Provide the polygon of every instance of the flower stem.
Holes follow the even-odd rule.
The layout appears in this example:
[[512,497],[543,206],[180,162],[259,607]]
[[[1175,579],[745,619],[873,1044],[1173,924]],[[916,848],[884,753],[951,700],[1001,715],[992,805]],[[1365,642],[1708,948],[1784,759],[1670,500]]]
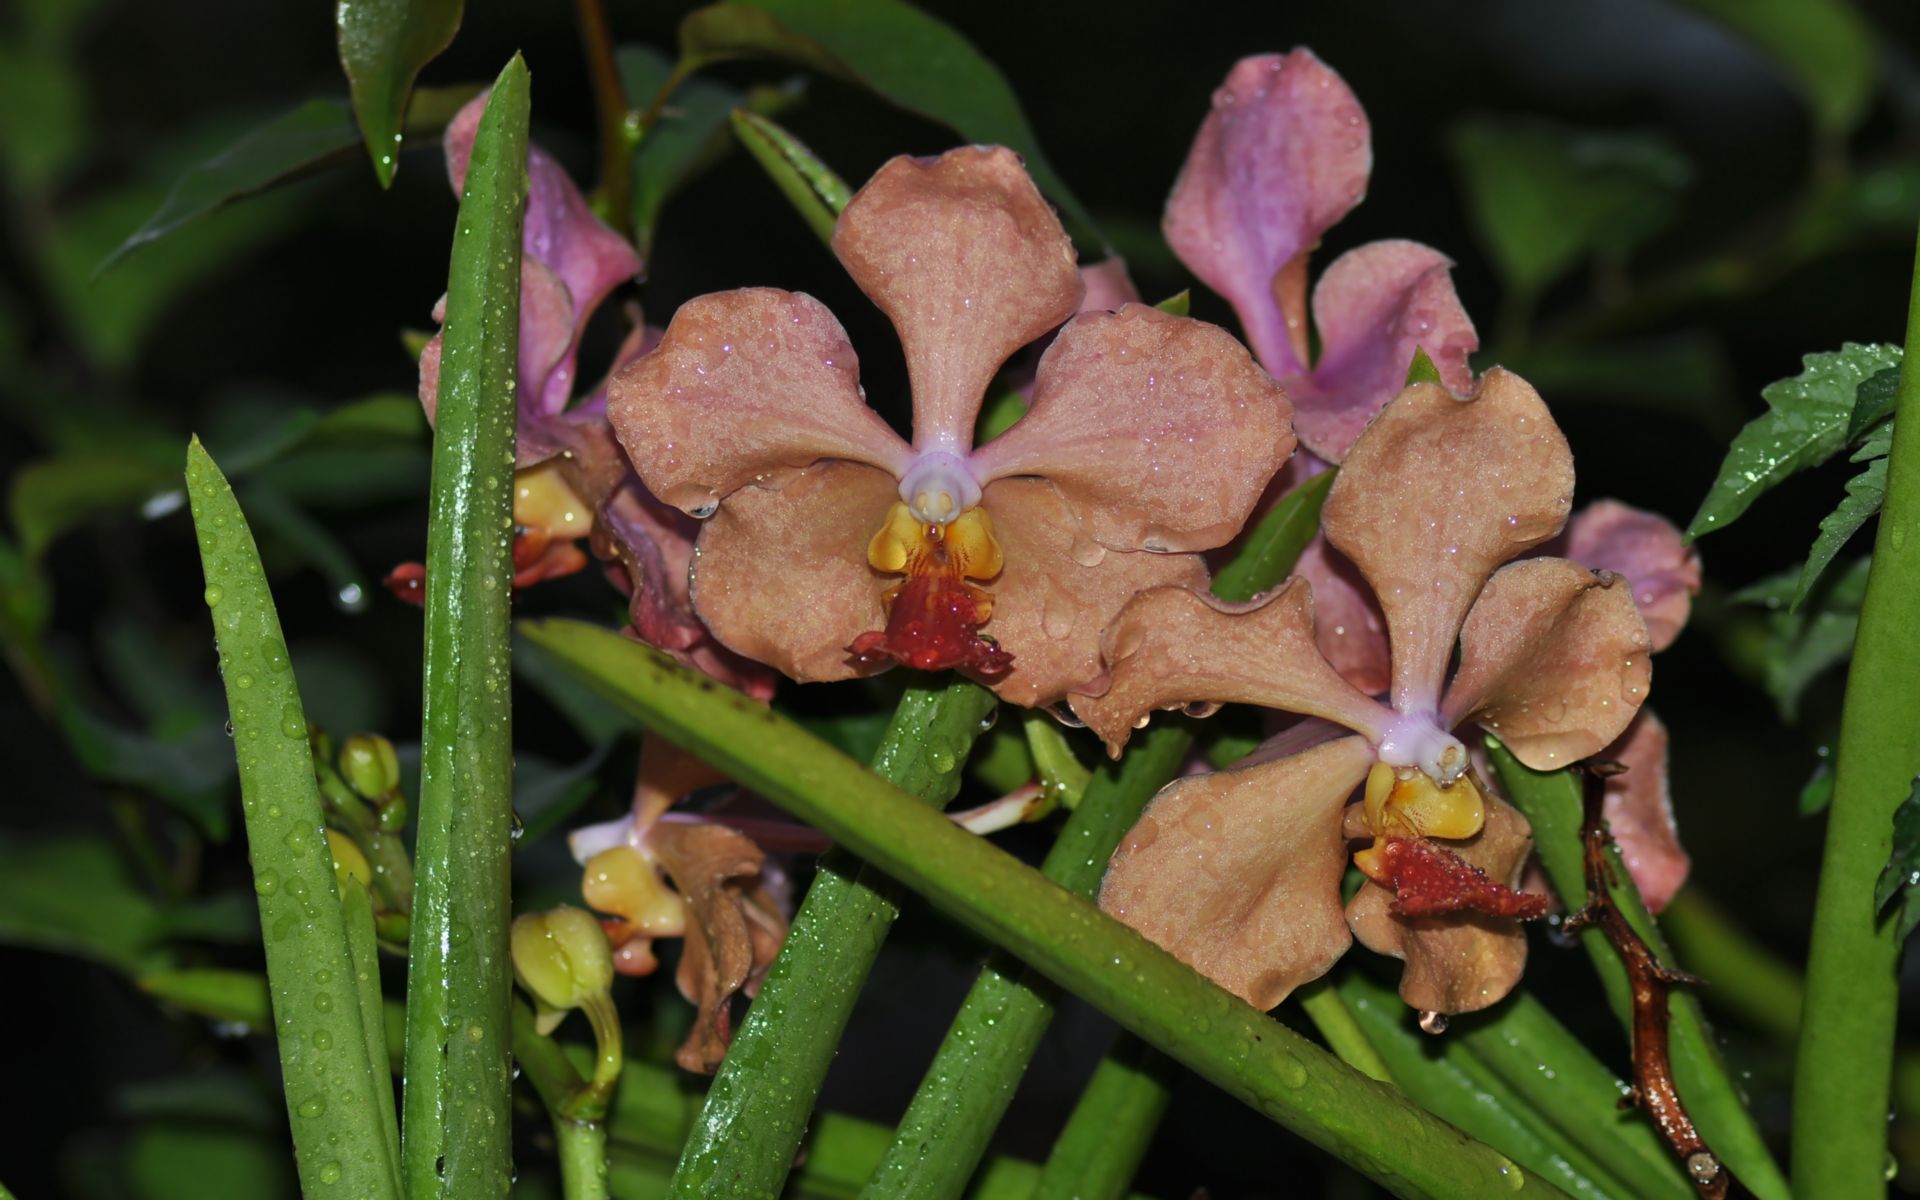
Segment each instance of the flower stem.
[[633,232],[632,191],[632,162],[636,140],[633,133],[632,113],[616,61],[612,34],[606,16],[605,0],[575,0],[585,59],[594,97],[599,139],[599,178],[592,201],[598,214],[622,235],[631,238]]
[[1385,1083],[1394,1083],[1390,1069],[1329,978],[1323,977],[1296,990],[1293,996],[1334,1053],[1350,1066],[1376,1080]]
[[1030,1200],[1117,1200],[1124,1196],[1169,1102],[1174,1065],[1151,1046],[1128,1034],[1122,1034],[1098,1067],[1057,1139]]
[[[673,1179],[674,1197],[778,1195],[800,1143],[818,1092],[859,992],[898,913],[899,886],[842,850],[825,856],[782,948],[708,1092]],[[976,684],[955,677],[944,685],[918,680],[904,694],[872,766],[883,779],[939,809],[957,793],[966,757],[998,700]],[[762,724],[778,718],[756,706]],[[729,755],[709,759],[723,766]]]
[[[1792,1158],[1795,1183],[1806,1197],[1881,1195],[1885,1188],[1886,1130],[1898,996],[1897,970],[1901,947],[1894,922],[1881,920],[1874,901],[1875,883],[1890,858],[1893,814],[1909,793],[1920,761],[1920,589],[1920,464],[1920,369],[1901,371],[1886,490],[1847,683],[1825,847],[1815,905],[1795,1080]],[[1905,346],[1909,364],[1920,354],[1920,256],[1917,251]]]

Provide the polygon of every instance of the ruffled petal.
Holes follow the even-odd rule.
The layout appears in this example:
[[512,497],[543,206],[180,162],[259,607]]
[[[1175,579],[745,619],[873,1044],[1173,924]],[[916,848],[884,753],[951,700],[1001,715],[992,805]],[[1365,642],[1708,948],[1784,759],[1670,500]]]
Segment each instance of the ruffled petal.
[[1156,710],[1193,702],[1240,703],[1327,718],[1375,741],[1395,717],[1388,709],[1349,686],[1320,654],[1315,644],[1313,600],[1310,585],[1297,577],[1248,604],[1230,604],[1190,588],[1157,588],[1130,600],[1101,636],[1102,656],[1108,668],[1107,689],[1096,698],[1076,699],[1075,709],[1117,758],[1131,733]]
[[1569,447],[1535,390],[1516,375],[1497,367],[1487,372],[1473,396],[1461,401],[1439,385],[1424,383],[1405,388],[1355,443],[1323,509],[1322,526],[1330,543],[1350,559],[1372,587],[1388,624],[1393,670],[1393,707],[1404,713],[1434,712],[1462,621],[1488,576],[1502,563],[1560,532],[1569,508],[1574,476]]
[[1100,633],[1131,597],[1146,589],[1164,585],[1205,586],[1204,564],[1193,555],[1111,551],[1089,538],[1079,518],[1054,486],[1045,480],[1017,478],[989,483],[981,499],[1004,555],[1002,573],[983,585],[992,597],[992,614],[982,631],[1014,656],[1011,671],[985,682],[1006,701],[1029,707],[1055,702],[1078,690],[1100,673]]
[[1603,751],[1601,756],[1621,763],[1629,769],[1606,780],[1603,813],[1629,873],[1649,909],[1658,914],[1689,877],[1691,859],[1680,843],[1674,818],[1669,787],[1667,730],[1651,709],[1642,709],[1623,735]]
[[1437,251],[1412,241],[1392,240],[1369,243],[1340,256],[1326,269],[1313,290],[1312,309],[1323,350],[1310,376],[1290,384],[1296,407],[1295,421],[1300,438],[1316,455],[1340,462],[1368,422],[1402,389],[1416,348],[1424,348],[1449,388],[1462,394],[1473,387],[1468,357],[1478,346],[1477,334],[1452,285],[1451,260]]
[[698,516],[733,491],[784,468],[802,468],[829,457],[865,463],[899,476],[910,462],[910,449],[865,402],[858,381],[858,360],[840,324],[824,306],[807,295],[771,289],[743,289],[697,297],[678,310],[656,350],[619,372],[609,387],[608,414],[637,471],[656,497]]
[[[1406,961],[1398,992],[1407,1004],[1417,1009],[1450,1014],[1477,1011],[1498,1002],[1516,985],[1524,971],[1527,951],[1526,935],[1517,921],[1467,911],[1427,917],[1396,916],[1391,910],[1393,892],[1367,880],[1348,904],[1345,916],[1354,936],[1371,950]],[[1485,824],[1478,835],[1463,841],[1435,841],[1504,885],[1516,887],[1533,842],[1525,817],[1494,793],[1485,795]]]
[[1251,57],[1237,63],[1214,98],[1167,205],[1162,228],[1173,251],[1206,284],[1231,302],[1260,361],[1274,374],[1288,380],[1306,373],[1306,332],[1300,294],[1305,280],[1305,257],[1322,235],[1364,197],[1371,165],[1370,130],[1363,108],[1342,79],[1308,50],[1297,49],[1288,54]]
[[913,393],[915,448],[963,455],[971,445],[975,418],[992,375],[1013,353],[1067,319],[1079,305],[1083,291],[1072,244],[1015,153],[1002,147],[970,146],[932,158],[898,157],[887,162],[844,208],[833,234],[833,248],[858,286],[889,316],[904,348]]
[[1680,530],[1662,516],[1608,499],[1588,505],[1570,519],[1559,554],[1591,569],[1609,570],[1627,578],[1657,653],[1676,639],[1689,617],[1692,597],[1698,593],[1703,579],[1698,551],[1686,543]]
[[1558,769],[1598,752],[1622,732],[1646,699],[1650,678],[1650,646],[1646,630],[1624,580],[1607,572],[1595,573],[1561,558],[1533,558],[1504,567],[1491,578],[1467,617],[1460,635],[1460,667],[1442,705],[1443,723],[1449,727],[1475,720],[1496,735],[1527,765],[1539,770]]
[[1321,653],[1348,683],[1366,695],[1377,695],[1387,690],[1391,675],[1385,619],[1370,589],[1351,562],[1328,545],[1323,535],[1316,534],[1298,558],[1293,572],[1310,583],[1313,597],[1315,638]]
[[881,594],[888,580],[867,563],[867,543],[894,501],[894,482],[886,473],[857,463],[827,462],[734,492],[700,531],[691,578],[694,608],[723,645],[801,682],[837,680],[871,672],[858,667],[846,649],[861,633],[885,626]]
[[1132,303],[1116,313],[1083,313],[1064,327],[1041,358],[1031,409],[1011,429],[971,455],[970,464],[983,482],[1020,474],[1049,478],[1082,513],[1095,540],[1119,550],[1187,551],[1212,548],[1231,538],[1294,447],[1287,396],[1228,333],[1212,325]]
[[1351,940],[1340,909],[1340,885],[1348,857],[1341,828],[1341,808],[1365,776],[1373,754],[1365,740],[1349,736],[1276,761],[1177,780],[1158,794],[1116,852],[1102,881],[1100,908],[1262,1011],[1278,1004],[1295,988],[1324,974],[1345,951]]

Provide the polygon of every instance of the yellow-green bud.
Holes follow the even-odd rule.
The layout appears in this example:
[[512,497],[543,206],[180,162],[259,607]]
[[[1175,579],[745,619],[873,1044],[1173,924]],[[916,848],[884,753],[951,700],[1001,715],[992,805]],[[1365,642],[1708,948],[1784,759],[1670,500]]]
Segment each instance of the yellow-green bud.
[[538,1001],[541,1010],[540,1033],[550,1032],[569,1011],[609,994],[614,974],[611,948],[601,925],[588,911],[564,905],[547,912],[522,915],[512,923],[510,945],[515,974],[522,987]]
[[370,886],[373,875],[369,862],[361,848],[349,837],[336,830],[328,829],[326,833],[338,887],[344,891],[350,878],[363,886]]
[[378,800],[399,788],[400,772],[395,749],[388,740],[376,734],[361,734],[348,738],[342,745],[339,757],[340,773],[359,795],[369,800]]

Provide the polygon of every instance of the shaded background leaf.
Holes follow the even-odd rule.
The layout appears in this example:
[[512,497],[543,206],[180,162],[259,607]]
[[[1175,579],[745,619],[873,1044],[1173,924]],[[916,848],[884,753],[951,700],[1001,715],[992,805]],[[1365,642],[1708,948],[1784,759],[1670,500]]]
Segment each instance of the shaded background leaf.
[[354,112],[382,187],[390,185],[398,166],[402,121],[418,73],[450,45],[461,23],[463,0],[337,0],[336,23],[339,58],[350,85]]

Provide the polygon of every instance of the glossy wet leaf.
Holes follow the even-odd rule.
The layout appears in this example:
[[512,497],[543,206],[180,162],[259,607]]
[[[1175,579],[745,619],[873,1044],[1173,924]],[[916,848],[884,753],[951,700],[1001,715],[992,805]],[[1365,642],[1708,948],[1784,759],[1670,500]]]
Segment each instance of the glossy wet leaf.
[[[247,523],[228,483],[196,440],[188,450],[187,481],[205,578],[204,596],[212,616],[240,771],[242,799],[271,987],[283,1078],[304,1191],[312,1195],[338,1185],[343,1193],[398,1200],[401,1185],[383,1150],[396,1136],[383,1125],[373,1089],[388,1086],[384,1064],[370,1063],[355,986],[355,970],[313,773],[306,720],[282,632]],[[328,1073],[330,1086],[320,1090],[312,1081],[317,1068]]]
[[1878,911],[1886,913],[1897,898],[1898,908],[1890,917],[1897,920],[1898,939],[1905,941],[1920,923],[1920,779],[1916,779],[1911,792],[1894,813],[1892,845],[1889,861],[1876,882],[1874,901]]
[[1824,463],[1845,447],[1860,387],[1882,371],[1899,366],[1900,347],[1848,343],[1838,351],[1805,355],[1801,374],[1770,384],[1761,391],[1769,411],[1749,422],[1735,438],[1708,493],[1688,527],[1688,536],[1697,537],[1725,526],[1742,515],[1759,496],[1795,473]]
[[900,0],[753,0],[711,5],[688,14],[680,26],[681,54],[696,63],[742,57],[772,57],[865,86],[896,105],[951,127],[973,143],[1004,145],[1020,153],[1039,188],[1061,209],[1066,226],[1086,251],[1100,244],[1093,222],[1049,163],[1006,77],[952,26]]
[[1858,444],[1867,434],[1893,413],[1897,398],[1900,374],[1899,367],[1888,367],[1861,381],[1856,390],[1854,407],[1849,418],[1846,440],[1848,445]]
[[1826,134],[1839,135],[1854,127],[1863,117],[1878,86],[1880,57],[1875,32],[1862,12],[1845,0],[1683,0],[1684,4],[1728,28],[1773,60],[1806,98],[1818,127]]
[[1791,604],[1803,571],[1797,567],[1762,580],[1732,595],[1731,602],[1757,605],[1768,610],[1767,635],[1762,647],[1764,686],[1785,721],[1797,720],[1800,702],[1808,686],[1830,669],[1851,657],[1871,559],[1860,558],[1824,580],[1811,591],[1808,601],[1797,608]]
[[1822,519],[1818,535],[1802,568],[1792,603],[1797,609],[1811,591],[1835,556],[1867,521],[1879,513],[1885,498],[1887,483],[1887,457],[1892,431],[1890,425],[1883,427],[1885,438],[1875,435],[1852,456],[1852,462],[1867,464],[1846,482],[1844,496],[1832,512]]
[[461,24],[463,0],[338,0],[335,11],[338,55],[351,89],[353,110],[381,185],[390,185],[398,164],[403,120],[419,71],[447,48]]
[[1670,222],[1691,173],[1686,159],[1668,139],[1648,134],[1606,133],[1531,122],[1478,119],[1464,122],[1455,128],[1449,141],[1476,230],[1509,287],[1531,296],[1591,256],[1623,257]]

